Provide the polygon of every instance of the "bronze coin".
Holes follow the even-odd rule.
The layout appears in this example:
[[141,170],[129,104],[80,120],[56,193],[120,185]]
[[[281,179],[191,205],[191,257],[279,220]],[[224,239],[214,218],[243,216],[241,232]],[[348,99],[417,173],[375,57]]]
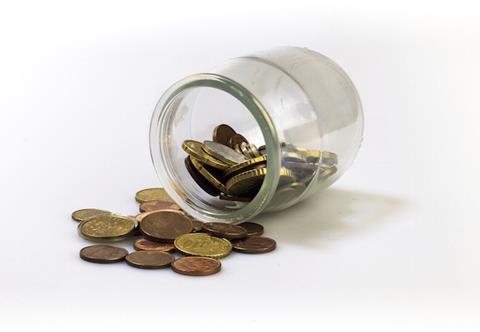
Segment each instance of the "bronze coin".
[[168,252],[172,252],[176,249],[172,243],[168,243],[151,241],[145,238],[141,238],[137,240],[133,243],[133,245],[134,249],[138,251],[159,251]]
[[249,144],[248,140],[244,137],[241,135],[237,133],[234,134],[234,135],[230,137],[229,141],[227,143],[228,146],[234,149],[235,149],[236,146],[239,146],[244,142],[248,144]]
[[266,237],[258,236],[251,236],[247,238],[233,242],[232,241],[233,250],[244,253],[266,253],[272,251],[276,248],[276,242],[272,239]]
[[131,253],[125,257],[127,264],[134,267],[145,269],[156,269],[163,268],[168,266],[175,260],[174,256],[168,253],[160,251],[137,251],[132,253]]
[[181,210],[181,209],[177,204],[170,201],[158,200],[154,200],[156,201],[149,201],[142,203],[141,203],[139,208],[140,212],[149,212],[157,210],[166,209],[168,209]]
[[202,231],[204,223],[200,221],[195,219],[191,219],[193,226],[193,232],[198,232]]
[[208,233],[212,235],[230,240],[237,239],[241,239],[247,237],[247,230],[240,226],[226,223],[218,222],[208,222],[203,225],[203,230]]
[[185,158],[185,165],[187,170],[190,175],[200,188],[201,188],[207,193],[212,196],[218,196],[220,192],[220,191],[204,178],[193,165],[190,159],[190,157],[186,157],[188,158]]
[[171,265],[173,271],[180,274],[192,276],[205,276],[215,274],[221,270],[221,265],[220,261],[212,258],[206,257],[195,257],[185,257],[175,260]]
[[228,168],[225,172],[225,176],[229,179],[234,176],[240,173],[250,170],[262,168],[266,167],[267,163],[267,156],[262,156],[250,159],[249,159],[244,162],[238,164],[234,166]]
[[80,250],[80,255],[81,259],[89,262],[98,263],[113,263],[121,261],[128,255],[128,251],[126,249],[108,245],[94,245],[85,247]]
[[212,137],[213,141],[216,142],[226,145],[228,145],[230,138],[236,134],[235,130],[229,126],[225,124],[221,124],[215,128],[214,129]]
[[152,211],[141,220],[140,225],[140,230],[145,236],[147,238],[154,241],[167,242],[173,242],[175,238],[183,234],[190,233],[193,229],[192,221],[183,212],[171,210],[161,210],[159,211]]
[[247,231],[247,236],[258,236],[263,234],[264,232],[264,227],[261,225],[257,223],[249,222],[244,222],[242,223],[237,225],[246,229]]

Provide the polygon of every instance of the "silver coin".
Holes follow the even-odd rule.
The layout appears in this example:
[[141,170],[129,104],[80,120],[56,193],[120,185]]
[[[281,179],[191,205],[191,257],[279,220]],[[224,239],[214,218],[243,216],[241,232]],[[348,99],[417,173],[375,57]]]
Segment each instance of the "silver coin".
[[231,148],[223,144],[211,141],[204,141],[202,148],[206,153],[213,157],[230,165],[235,165],[242,162],[246,160],[245,156],[244,156]]

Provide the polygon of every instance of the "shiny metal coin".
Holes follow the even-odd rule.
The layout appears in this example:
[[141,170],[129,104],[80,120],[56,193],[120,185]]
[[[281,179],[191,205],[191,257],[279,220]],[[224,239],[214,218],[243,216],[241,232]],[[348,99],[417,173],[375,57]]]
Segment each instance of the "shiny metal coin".
[[204,141],[202,148],[204,151],[213,157],[224,162],[232,166],[242,162],[246,160],[245,156],[239,153],[233,149],[228,146],[216,142],[210,141]]
[[187,140],[183,142],[182,147],[191,157],[193,157],[202,163],[221,170],[227,169],[231,165],[213,157],[207,153],[202,149],[202,143],[195,141],[191,140]]

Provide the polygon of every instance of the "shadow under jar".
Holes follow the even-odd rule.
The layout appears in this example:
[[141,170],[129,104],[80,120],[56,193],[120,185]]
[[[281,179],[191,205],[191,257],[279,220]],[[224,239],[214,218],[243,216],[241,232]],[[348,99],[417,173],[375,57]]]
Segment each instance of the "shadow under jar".
[[[304,48],[280,47],[271,50],[229,60],[217,67],[212,72],[191,75],[177,82],[166,91],[157,103],[152,117],[150,131],[150,147],[152,159],[161,183],[168,193],[185,212],[197,219],[204,221],[243,222],[264,211],[274,211],[287,208],[319,190],[326,188],[340,177],[352,163],[360,147],[363,135],[363,114],[359,96],[351,80],[339,66],[325,56]],[[253,144],[267,157],[263,179],[254,195],[247,202],[224,200],[205,192],[193,179],[185,166],[186,153],[182,148],[183,141],[190,140],[202,142],[212,139],[212,132],[218,124],[227,124]]]

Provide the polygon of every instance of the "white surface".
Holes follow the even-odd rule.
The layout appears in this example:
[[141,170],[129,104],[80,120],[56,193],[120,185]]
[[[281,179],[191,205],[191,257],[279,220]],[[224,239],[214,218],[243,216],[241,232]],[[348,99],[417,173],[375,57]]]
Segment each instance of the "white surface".
[[[479,145],[480,141],[478,83],[480,74],[479,9],[475,2],[453,1],[448,5],[437,2],[401,1],[392,4],[385,1],[276,2],[242,1],[233,3],[204,1],[185,3],[136,2],[128,5],[118,1],[44,2],[0,1],[0,182],[2,216],[0,264],[0,326],[3,330],[105,330],[115,327],[131,331],[136,325],[158,331],[188,326],[190,330],[212,329],[211,323],[225,330],[253,331],[262,326],[295,327],[306,326],[322,331],[478,331],[480,295]],[[261,216],[268,235],[278,240],[278,250],[270,254],[254,256],[235,254],[223,260],[223,272],[208,278],[188,278],[166,271],[142,271],[121,264],[102,266],[80,261],[77,251],[88,242],[79,238],[69,214],[75,209],[94,206],[132,215],[138,210],[132,196],[138,189],[158,184],[149,158],[147,134],[150,114],[159,95],[174,81],[190,73],[205,71],[225,59],[278,45],[306,46],[332,58],[348,72],[358,88],[365,110],[366,128],[363,148],[350,171],[328,191],[283,213]]]

